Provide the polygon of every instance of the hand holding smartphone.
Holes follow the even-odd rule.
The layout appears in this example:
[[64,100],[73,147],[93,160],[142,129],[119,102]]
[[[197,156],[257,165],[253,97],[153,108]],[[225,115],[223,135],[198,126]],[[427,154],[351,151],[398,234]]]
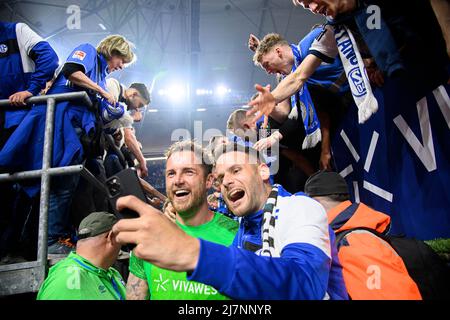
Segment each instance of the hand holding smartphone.
[[120,219],[138,218],[139,214],[129,209],[125,209],[121,211],[118,211],[116,205],[117,199],[121,197],[126,196],[132,195],[136,197],[146,203],[148,203],[148,201],[140,182],[136,170],[133,168],[129,168],[124,170],[109,178],[106,182],[106,186],[108,190],[108,198],[116,216]]

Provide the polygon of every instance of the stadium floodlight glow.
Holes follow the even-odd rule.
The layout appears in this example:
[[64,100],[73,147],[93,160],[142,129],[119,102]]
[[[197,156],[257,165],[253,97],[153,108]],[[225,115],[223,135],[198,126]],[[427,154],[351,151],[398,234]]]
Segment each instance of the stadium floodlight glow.
[[147,113],[148,112],[150,113],[154,113],[158,112],[158,109],[148,109]]
[[180,84],[172,84],[167,90],[167,94],[170,100],[175,103],[180,102],[181,102],[186,99],[186,86],[184,86]]
[[161,90],[158,90],[158,94],[161,96],[163,96],[167,94],[166,90],[163,89],[159,89]]
[[197,108],[197,112],[204,112],[208,110],[205,108]]
[[196,95],[199,96],[212,95],[213,93],[213,91],[212,90],[202,89],[196,89]]
[[226,94],[231,92],[231,89],[229,89],[226,87],[222,85],[220,85],[216,88],[215,93],[216,95],[220,96],[224,96]]

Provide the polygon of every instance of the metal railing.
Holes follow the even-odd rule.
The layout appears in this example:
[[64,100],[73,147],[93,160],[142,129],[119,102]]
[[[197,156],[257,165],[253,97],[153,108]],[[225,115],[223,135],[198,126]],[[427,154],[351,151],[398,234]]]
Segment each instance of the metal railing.
[[[48,211],[50,188],[50,178],[53,176],[59,176],[79,173],[90,181],[96,180],[89,171],[86,170],[83,165],[78,165],[55,168],[51,168],[51,163],[53,148],[54,118],[55,112],[55,103],[62,101],[79,101],[88,107],[92,107],[92,103],[86,92],[75,92],[73,93],[68,93],[34,97],[30,98],[26,101],[27,105],[43,103],[47,102],[47,108],[45,124],[45,130],[43,154],[43,165],[41,170],[25,171],[21,172],[0,174],[0,183],[27,180],[41,177],[39,220],[38,239],[38,247],[37,260],[33,261],[0,266],[0,296],[11,295],[30,292],[37,292],[45,277],[47,266]],[[0,100],[0,109],[7,108],[11,110],[9,100]]]

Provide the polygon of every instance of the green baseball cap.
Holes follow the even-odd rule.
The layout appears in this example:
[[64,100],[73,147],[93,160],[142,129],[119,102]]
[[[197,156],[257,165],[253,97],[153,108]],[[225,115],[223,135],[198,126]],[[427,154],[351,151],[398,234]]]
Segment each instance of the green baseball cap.
[[84,239],[89,237],[93,237],[106,232],[110,231],[114,225],[119,219],[113,214],[106,212],[95,212],[90,214],[82,220],[79,226],[78,233],[78,239]]

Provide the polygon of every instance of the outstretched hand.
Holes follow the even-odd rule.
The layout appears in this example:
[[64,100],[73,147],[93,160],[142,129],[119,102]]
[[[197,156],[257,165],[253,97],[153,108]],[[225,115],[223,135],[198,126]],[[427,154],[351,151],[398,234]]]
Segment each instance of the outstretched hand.
[[256,142],[253,146],[253,148],[259,151],[264,151],[262,150],[268,149],[272,147],[282,139],[282,135],[278,132],[280,131],[275,131],[273,134],[266,138],[261,139]]
[[247,104],[252,108],[247,111],[247,116],[252,116],[253,114],[252,122],[256,122],[264,114],[267,118],[271,114],[274,109],[276,105],[275,99],[270,91],[270,85],[267,85],[264,87],[256,83],[255,88],[259,93],[257,97],[253,100]]
[[258,46],[260,41],[259,40],[255,35],[251,34],[249,35],[248,46],[249,50],[255,52]]

